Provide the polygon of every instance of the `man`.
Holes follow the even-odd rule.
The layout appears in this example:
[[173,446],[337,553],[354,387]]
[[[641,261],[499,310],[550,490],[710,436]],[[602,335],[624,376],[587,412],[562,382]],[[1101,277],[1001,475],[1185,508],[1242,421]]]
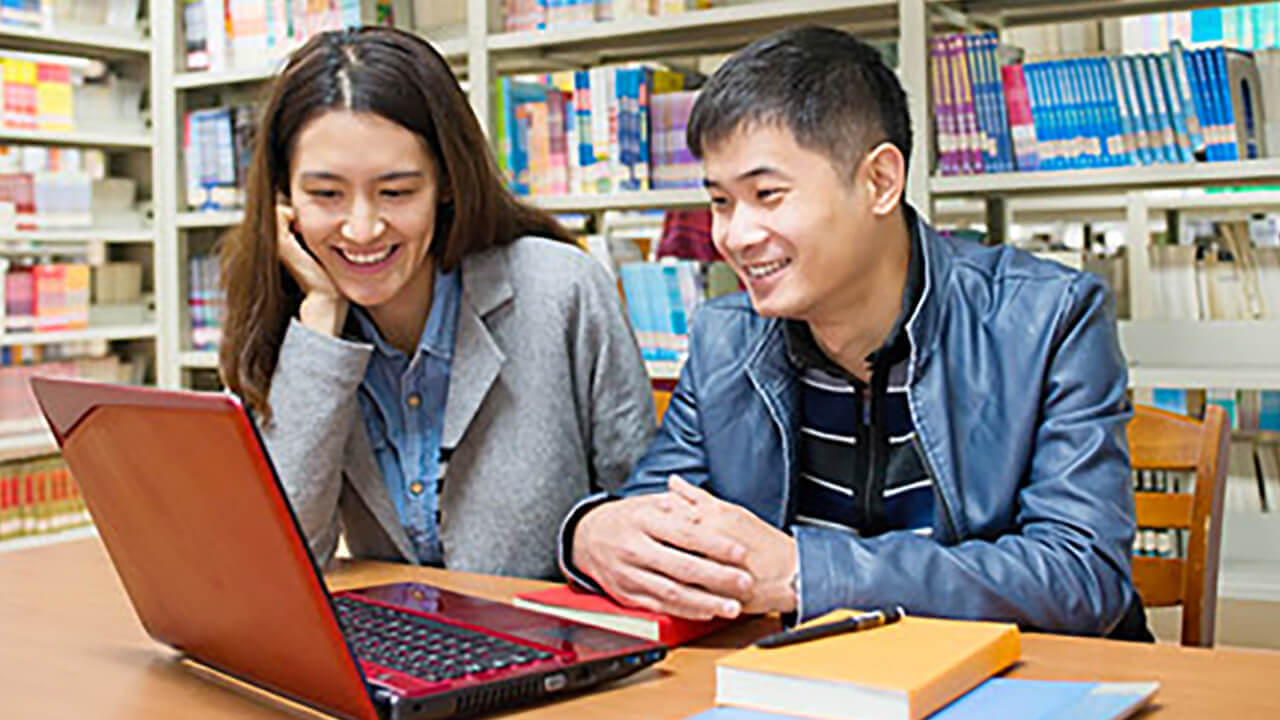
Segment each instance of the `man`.
[[939,236],[902,200],[912,138],[904,91],[873,48],[837,30],[807,26],[778,33],[743,49],[714,74],[696,102],[688,127],[689,146],[703,162],[712,207],[714,243],[748,288],[748,292],[708,303],[694,319],[689,357],[659,433],[617,498],[587,498],[565,519],[560,562],[567,575],[634,606],[697,618],[777,611],[805,620],[837,607],[903,606],[913,614],[1014,621],[1030,629],[1081,634],[1143,636],[1146,626],[1129,573],[1134,517],[1125,426],[1131,414],[1110,295],[1098,279],[1005,247],[988,248]]

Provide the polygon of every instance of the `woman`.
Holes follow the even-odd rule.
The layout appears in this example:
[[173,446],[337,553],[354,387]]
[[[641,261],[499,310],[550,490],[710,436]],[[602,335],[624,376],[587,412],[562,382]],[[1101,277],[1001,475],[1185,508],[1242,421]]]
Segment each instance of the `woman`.
[[323,563],[331,557],[342,531],[353,555],[528,577],[554,577],[557,525],[576,500],[592,490],[620,485],[653,431],[654,409],[642,363],[615,290],[602,268],[572,245],[552,217],[520,203],[504,188],[486,141],[450,69],[429,44],[410,34],[386,28],[365,28],[319,35],[295,53],[273,87],[263,116],[249,182],[245,220],[221,250],[228,306],[219,363],[224,381],[250,407],[314,554]]

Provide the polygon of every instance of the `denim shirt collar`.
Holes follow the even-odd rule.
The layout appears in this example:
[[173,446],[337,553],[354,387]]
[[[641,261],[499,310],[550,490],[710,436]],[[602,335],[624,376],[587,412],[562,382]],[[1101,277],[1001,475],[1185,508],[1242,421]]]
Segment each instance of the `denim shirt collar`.
[[[455,329],[457,322],[457,309],[461,293],[461,274],[458,268],[446,273],[436,269],[433,284],[433,298],[430,311],[417,347],[417,352],[423,352],[444,360],[450,360],[453,354]],[[362,337],[373,344],[377,353],[387,359],[403,358],[403,353],[385,340],[382,336],[368,311],[361,306],[353,306],[352,310]]]

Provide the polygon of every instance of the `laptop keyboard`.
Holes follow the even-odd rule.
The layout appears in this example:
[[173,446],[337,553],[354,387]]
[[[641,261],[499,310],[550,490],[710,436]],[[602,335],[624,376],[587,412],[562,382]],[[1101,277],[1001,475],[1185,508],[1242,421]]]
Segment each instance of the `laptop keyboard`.
[[432,682],[461,678],[466,675],[548,660],[554,657],[552,653],[400,610],[358,601],[345,597],[337,597],[334,601],[341,627],[359,659]]

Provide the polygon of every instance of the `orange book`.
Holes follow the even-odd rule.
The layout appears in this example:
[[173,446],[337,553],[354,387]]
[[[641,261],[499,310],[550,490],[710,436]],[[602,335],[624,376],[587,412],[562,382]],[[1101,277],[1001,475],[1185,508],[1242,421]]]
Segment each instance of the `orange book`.
[[[716,671],[716,704],[831,720],[917,720],[924,718],[1018,660],[1020,653],[1020,634],[1014,624],[909,617],[888,625],[770,649],[751,647],[720,659]],[[835,621],[854,613],[842,609],[819,618],[805,625]]]
[[692,620],[621,606],[608,597],[566,585],[562,585],[542,590],[518,594],[512,599],[515,606],[654,641],[672,647],[683,645],[724,626],[730,621],[722,619],[704,621]]

